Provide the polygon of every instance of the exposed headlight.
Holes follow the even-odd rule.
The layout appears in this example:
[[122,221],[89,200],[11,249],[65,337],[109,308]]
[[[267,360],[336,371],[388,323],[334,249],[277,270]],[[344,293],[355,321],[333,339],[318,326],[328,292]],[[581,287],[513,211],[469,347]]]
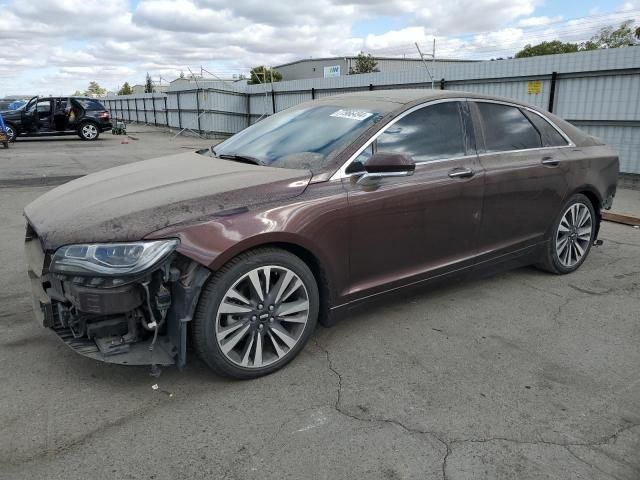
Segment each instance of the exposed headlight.
[[71,275],[94,275],[123,276],[134,275],[148,270],[167,256],[179,245],[179,240],[144,241],[127,243],[83,244],[70,245],[59,248],[53,255],[49,270],[56,273]]

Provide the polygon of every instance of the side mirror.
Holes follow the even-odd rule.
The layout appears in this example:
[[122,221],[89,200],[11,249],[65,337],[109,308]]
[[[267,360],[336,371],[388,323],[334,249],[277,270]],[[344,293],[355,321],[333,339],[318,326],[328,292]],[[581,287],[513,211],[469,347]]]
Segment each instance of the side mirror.
[[412,158],[407,155],[398,153],[378,152],[369,158],[364,166],[365,174],[357,180],[357,184],[370,184],[378,178],[409,176],[414,174],[415,168],[415,164]]

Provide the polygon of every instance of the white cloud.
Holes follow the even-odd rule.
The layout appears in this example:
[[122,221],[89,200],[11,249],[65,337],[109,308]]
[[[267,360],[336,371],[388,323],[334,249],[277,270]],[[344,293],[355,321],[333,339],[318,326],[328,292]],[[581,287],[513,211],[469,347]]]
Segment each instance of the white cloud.
[[[438,56],[486,58],[511,55],[525,44],[541,39],[588,37],[601,25],[583,20],[562,22],[560,18],[543,16],[543,0],[450,0],[444,3],[425,0],[281,0],[140,0],[135,7],[129,0],[8,0],[0,16],[0,38],[3,48],[0,58],[0,96],[9,93],[65,92],[84,88],[92,79],[111,89],[124,82],[141,83],[147,71],[154,77],[174,78],[180,71],[199,70],[201,65],[221,76],[248,72],[250,67],[260,64],[275,65],[300,58],[353,54],[364,48],[379,55],[414,54],[416,40],[429,51],[432,38],[436,38]],[[362,25],[372,21],[378,24],[386,19],[401,27],[376,29],[376,33],[353,36],[352,31],[362,32]],[[639,7],[637,0],[619,6],[630,12]]]
[[540,16],[536,17],[531,17],[522,19],[518,21],[518,26],[523,27],[530,27],[547,25],[552,23],[556,23],[562,20],[562,16],[549,17],[547,16]]

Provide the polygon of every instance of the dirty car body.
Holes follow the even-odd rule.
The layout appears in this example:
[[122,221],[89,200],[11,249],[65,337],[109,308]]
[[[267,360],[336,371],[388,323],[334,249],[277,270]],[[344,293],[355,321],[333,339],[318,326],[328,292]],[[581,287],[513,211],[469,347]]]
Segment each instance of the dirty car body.
[[193,341],[199,354],[217,372],[244,378],[266,374],[284,365],[302,348],[316,322],[330,325],[359,303],[407,287],[431,284],[462,275],[535,263],[554,273],[569,273],[580,266],[597,237],[601,208],[610,208],[615,193],[619,159],[607,146],[549,113],[505,99],[451,91],[396,90],[341,95],[299,105],[254,125],[207,152],[187,153],[122,166],[78,179],[53,190],[26,207],[27,228],[26,243],[36,314],[43,326],[53,329],[72,349],[92,358],[123,364],[186,364],[188,341]]

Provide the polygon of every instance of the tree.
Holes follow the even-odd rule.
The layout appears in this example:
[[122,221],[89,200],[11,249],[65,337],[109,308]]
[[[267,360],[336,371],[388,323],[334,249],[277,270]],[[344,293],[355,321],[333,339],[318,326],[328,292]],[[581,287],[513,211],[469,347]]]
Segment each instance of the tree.
[[125,82],[120,90],[119,90],[117,94],[120,95],[128,95],[133,94],[133,90],[129,84],[127,83],[129,82]]
[[106,94],[106,89],[101,87],[100,87],[98,83],[94,81],[91,81],[85,93],[86,96],[98,97],[103,96]]
[[251,69],[250,74],[250,78],[247,83],[250,84],[256,84],[276,82],[282,81],[282,74],[276,70],[268,68],[264,66],[258,66]]
[[565,43],[558,40],[552,41],[545,41],[535,45],[527,44],[523,49],[516,53],[515,58],[522,58],[546,55],[577,52],[580,48],[578,44],[569,42]]
[[617,29],[612,26],[608,26],[603,28],[588,41],[581,45],[581,50],[590,50],[610,48],[616,48],[635,45],[639,43],[638,33],[640,33],[640,27],[634,31],[632,30],[633,20],[627,20],[621,24]]
[[183,71],[180,71],[179,77],[180,79],[184,79],[185,77],[185,75]]
[[148,72],[147,72],[146,76],[144,92],[147,93],[153,93],[154,89],[152,80]]
[[83,93],[81,91],[77,90],[71,95],[74,96],[83,96]]
[[574,43],[564,43],[558,40],[547,42],[543,42],[536,45],[528,44],[514,56],[520,58],[563,53],[571,53],[579,51],[585,51],[608,48],[616,48],[636,45],[640,45],[640,26],[633,30],[633,20],[626,20],[617,29],[613,26],[604,27],[588,41],[580,44]]
[[355,62],[355,68],[350,66],[349,74],[361,74],[366,73],[379,72],[379,69],[377,68],[377,64],[371,54],[366,55],[361,51],[357,56]]

